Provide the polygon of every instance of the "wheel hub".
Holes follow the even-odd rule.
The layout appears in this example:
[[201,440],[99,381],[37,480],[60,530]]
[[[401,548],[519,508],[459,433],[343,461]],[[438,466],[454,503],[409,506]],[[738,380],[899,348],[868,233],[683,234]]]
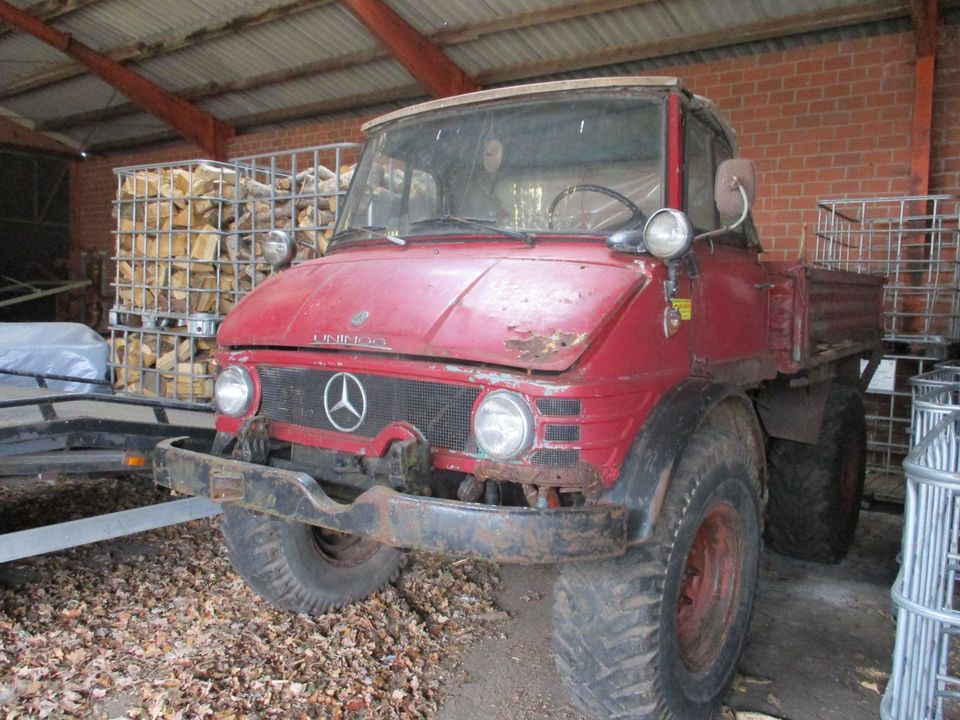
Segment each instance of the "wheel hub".
[[351,534],[339,532],[318,527],[313,527],[313,536],[315,544],[331,564],[346,567],[356,566],[370,558],[380,545],[379,543]]
[[699,527],[687,557],[677,605],[677,636],[680,657],[688,669],[695,673],[709,668],[719,655],[735,617],[740,593],[743,565],[743,538],[738,515],[733,506],[727,503],[719,503],[708,511]]

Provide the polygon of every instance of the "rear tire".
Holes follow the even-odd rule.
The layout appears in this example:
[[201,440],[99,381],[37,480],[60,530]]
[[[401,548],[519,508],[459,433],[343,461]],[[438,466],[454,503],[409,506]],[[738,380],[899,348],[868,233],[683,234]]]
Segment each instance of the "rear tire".
[[828,396],[818,443],[814,445],[778,439],[772,441],[769,457],[769,494],[767,528],[768,539],[773,550],[784,555],[821,563],[837,563],[845,557],[852,542],[858,521],[864,483],[866,455],[866,430],[863,402],[859,392],[851,386],[835,385]]
[[250,511],[233,505],[225,505],[222,531],[231,562],[236,571],[255,592],[276,606],[296,612],[319,614],[364,597],[377,590],[397,575],[404,557],[401,550],[376,542],[357,537]]
[[714,428],[700,428],[692,440],[675,473],[654,534],[647,542],[629,549],[623,557],[598,562],[563,565],[557,582],[554,622],[558,669],[575,705],[591,718],[632,718],[638,720],[702,720],[714,716],[736,669],[750,620],[756,587],[761,541],[761,508],[758,470],[741,442]]

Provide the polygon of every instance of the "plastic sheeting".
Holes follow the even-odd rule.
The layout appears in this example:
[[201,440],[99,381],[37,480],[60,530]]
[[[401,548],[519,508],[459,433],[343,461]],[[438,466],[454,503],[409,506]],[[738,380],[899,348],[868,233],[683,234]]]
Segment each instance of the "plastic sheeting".
[[[50,374],[95,380],[107,379],[107,365],[109,354],[109,343],[89,327],[76,323],[0,323],[0,369],[37,374]],[[78,382],[55,381],[51,380],[46,383],[52,390],[86,393],[112,393],[110,385],[100,385]],[[0,373],[0,383],[25,387],[38,387],[34,378]]]

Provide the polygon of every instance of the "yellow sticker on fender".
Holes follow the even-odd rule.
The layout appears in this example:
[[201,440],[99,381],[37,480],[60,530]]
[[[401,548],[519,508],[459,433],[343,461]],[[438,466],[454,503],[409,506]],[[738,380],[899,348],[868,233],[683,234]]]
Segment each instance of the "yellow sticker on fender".
[[692,299],[686,298],[674,298],[672,301],[672,306],[679,312],[681,320],[690,320],[692,316]]

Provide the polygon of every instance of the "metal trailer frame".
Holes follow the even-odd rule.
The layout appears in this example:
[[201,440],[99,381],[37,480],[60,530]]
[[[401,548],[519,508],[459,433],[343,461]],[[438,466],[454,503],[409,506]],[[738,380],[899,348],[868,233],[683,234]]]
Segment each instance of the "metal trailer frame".
[[[172,422],[168,410],[209,411],[209,406],[175,402],[164,399],[107,394],[43,392],[32,396],[0,399],[0,410],[38,410],[41,420],[0,427],[0,478],[53,472],[67,474],[141,472],[152,470],[153,449],[160,440],[184,436],[191,446],[201,449],[212,447],[214,429]],[[219,514],[221,506],[202,498],[186,498],[133,509],[19,531],[0,534],[0,563],[11,561]],[[143,407],[152,409],[152,420],[114,419],[86,415],[65,417],[56,409],[58,405],[84,403]],[[2,374],[33,378],[39,391],[47,390],[49,381],[78,382],[110,388],[108,381],[49,374],[36,374],[0,369]]]

